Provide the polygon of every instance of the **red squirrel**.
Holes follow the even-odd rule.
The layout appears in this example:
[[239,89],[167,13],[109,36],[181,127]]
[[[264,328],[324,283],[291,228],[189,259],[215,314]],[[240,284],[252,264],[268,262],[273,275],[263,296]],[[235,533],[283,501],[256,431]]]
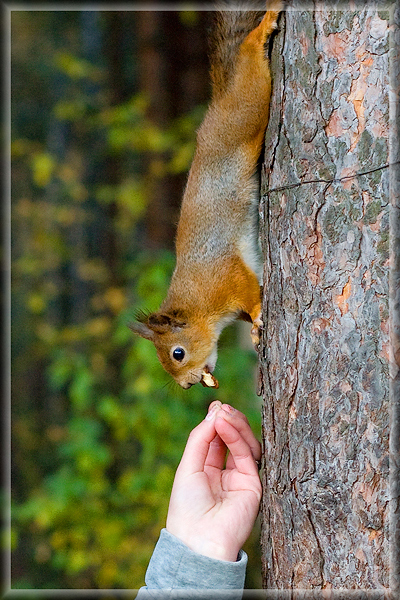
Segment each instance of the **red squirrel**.
[[176,264],[166,298],[157,312],[139,317],[137,321],[129,325],[134,332],[154,343],[160,363],[182,388],[186,389],[199,382],[208,387],[219,387],[213,373],[217,358],[217,344],[221,331],[228,323],[237,318],[252,322],[251,337],[255,347],[259,341],[259,330],[262,326],[260,281],[261,271],[257,247],[256,221],[259,196],[257,166],[268,121],[271,90],[271,75],[265,49],[266,42],[275,28],[282,3],[278,0],[270,0],[267,4],[267,11],[259,24],[255,26],[257,13],[233,10],[221,11],[216,14],[216,28],[211,66],[212,98],[203,122],[197,133],[197,144],[182,202],[176,240]]

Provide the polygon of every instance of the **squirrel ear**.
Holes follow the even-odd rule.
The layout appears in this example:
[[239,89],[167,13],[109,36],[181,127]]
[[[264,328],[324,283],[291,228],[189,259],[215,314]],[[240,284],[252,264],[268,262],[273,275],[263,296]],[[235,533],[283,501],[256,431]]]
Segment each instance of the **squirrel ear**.
[[186,322],[182,320],[173,318],[171,320],[171,327],[173,330],[177,330],[181,329],[186,326]]
[[132,322],[134,323],[129,323],[128,326],[134,333],[146,339],[153,341],[154,339],[154,331],[144,323],[138,322]]
[[178,330],[187,326],[187,322],[185,319],[185,315],[183,311],[179,310],[173,310],[171,313],[171,325],[172,329],[177,330],[178,328]]
[[167,332],[171,327],[171,318],[167,315],[154,313],[149,316],[147,322],[148,326],[155,332],[161,334]]
[[186,326],[186,322],[181,319],[174,316],[164,315],[154,315],[154,320],[152,315],[148,322],[149,326],[153,328],[160,333],[166,332],[168,330],[175,332],[181,329]]
[[153,341],[156,334],[162,334],[168,331],[175,331],[183,328],[186,324],[183,320],[164,314],[155,313],[148,315],[142,314],[144,315],[139,315],[138,321],[128,324],[129,328],[135,333],[146,339]]

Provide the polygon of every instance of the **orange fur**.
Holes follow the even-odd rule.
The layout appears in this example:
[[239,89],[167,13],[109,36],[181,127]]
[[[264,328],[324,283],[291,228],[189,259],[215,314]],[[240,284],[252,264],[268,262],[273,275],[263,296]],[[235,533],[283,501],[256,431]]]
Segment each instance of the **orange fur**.
[[[205,367],[212,373],[216,363],[218,338],[223,327],[236,317],[253,322],[251,333],[253,341],[257,345],[261,311],[260,285],[257,270],[256,252],[255,213],[258,202],[258,186],[255,178],[257,165],[268,120],[271,89],[271,78],[264,45],[274,28],[282,4],[277,0],[272,0],[261,22],[240,43],[235,39],[224,57],[212,67],[213,95],[209,108],[197,136],[197,146],[182,203],[176,241],[177,262],[166,299],[156,313],[131,326],[133,331],[154,342],[162,365],[182,387],[187,388],[200,381]],[[226,18],[230,24],[220,31],[219,44],[223,45],[225,32],[233,29],[235,16],[221,13],[219,17],[221,28]],[[249,17],[249,26],[253,28],[256,15],[253,11]],[[241,30],[246,14],[241,11]],[[230,61],[235,50],[236,54],[232,68]],[[173,353],[177,348],[179,361]]]

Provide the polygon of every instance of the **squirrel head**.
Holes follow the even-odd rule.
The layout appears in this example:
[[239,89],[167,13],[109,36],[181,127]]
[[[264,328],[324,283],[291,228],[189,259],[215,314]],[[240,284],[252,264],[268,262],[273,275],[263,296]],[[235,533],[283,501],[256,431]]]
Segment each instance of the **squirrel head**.
[[202,323],[190,323],[183,316],[176,313],[154,313],[147,315],[143,314],[139,315],[136,322],[129,324],[131,330],[142,337],[153,342],[156,348],[157,355],[163,367],[175,380],[182,388],[187,389],[201,381],[204,368],[210,373],[214,370],[217,358],[217,340],[213,334],[210,327]]

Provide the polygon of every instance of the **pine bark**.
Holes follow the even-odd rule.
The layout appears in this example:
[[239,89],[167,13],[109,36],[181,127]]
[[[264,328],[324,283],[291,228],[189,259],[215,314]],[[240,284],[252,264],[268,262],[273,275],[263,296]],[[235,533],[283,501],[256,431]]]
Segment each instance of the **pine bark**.
[[[264,402],[263,433],[264,444],[262,554],[264,587],[276,598],[320,597],[307,595],[307,590],[345,590],[335,597],[351,598],[346,590],[368,590],[370,598],[388,598],[396,583],[391,559],[389,534],[390,522],[389,437],[396,402],[398,370],[391,349],[389,323],[399,306],[398,275],[390,279],[389,236],[399,224],[390,180],[389,157],[390,126],[389,93],[390,26],[394,12],[368,3],[349,10],[337,10],[322,2],[306,10],[291,2],[282,16],[271,55],[274,83],[270,122],[267,133],[263,176],[261,214],[264,261],[264,327],[261,357],[261,385]],[[392,358],[393,373],[390,386],[389,365]]]

